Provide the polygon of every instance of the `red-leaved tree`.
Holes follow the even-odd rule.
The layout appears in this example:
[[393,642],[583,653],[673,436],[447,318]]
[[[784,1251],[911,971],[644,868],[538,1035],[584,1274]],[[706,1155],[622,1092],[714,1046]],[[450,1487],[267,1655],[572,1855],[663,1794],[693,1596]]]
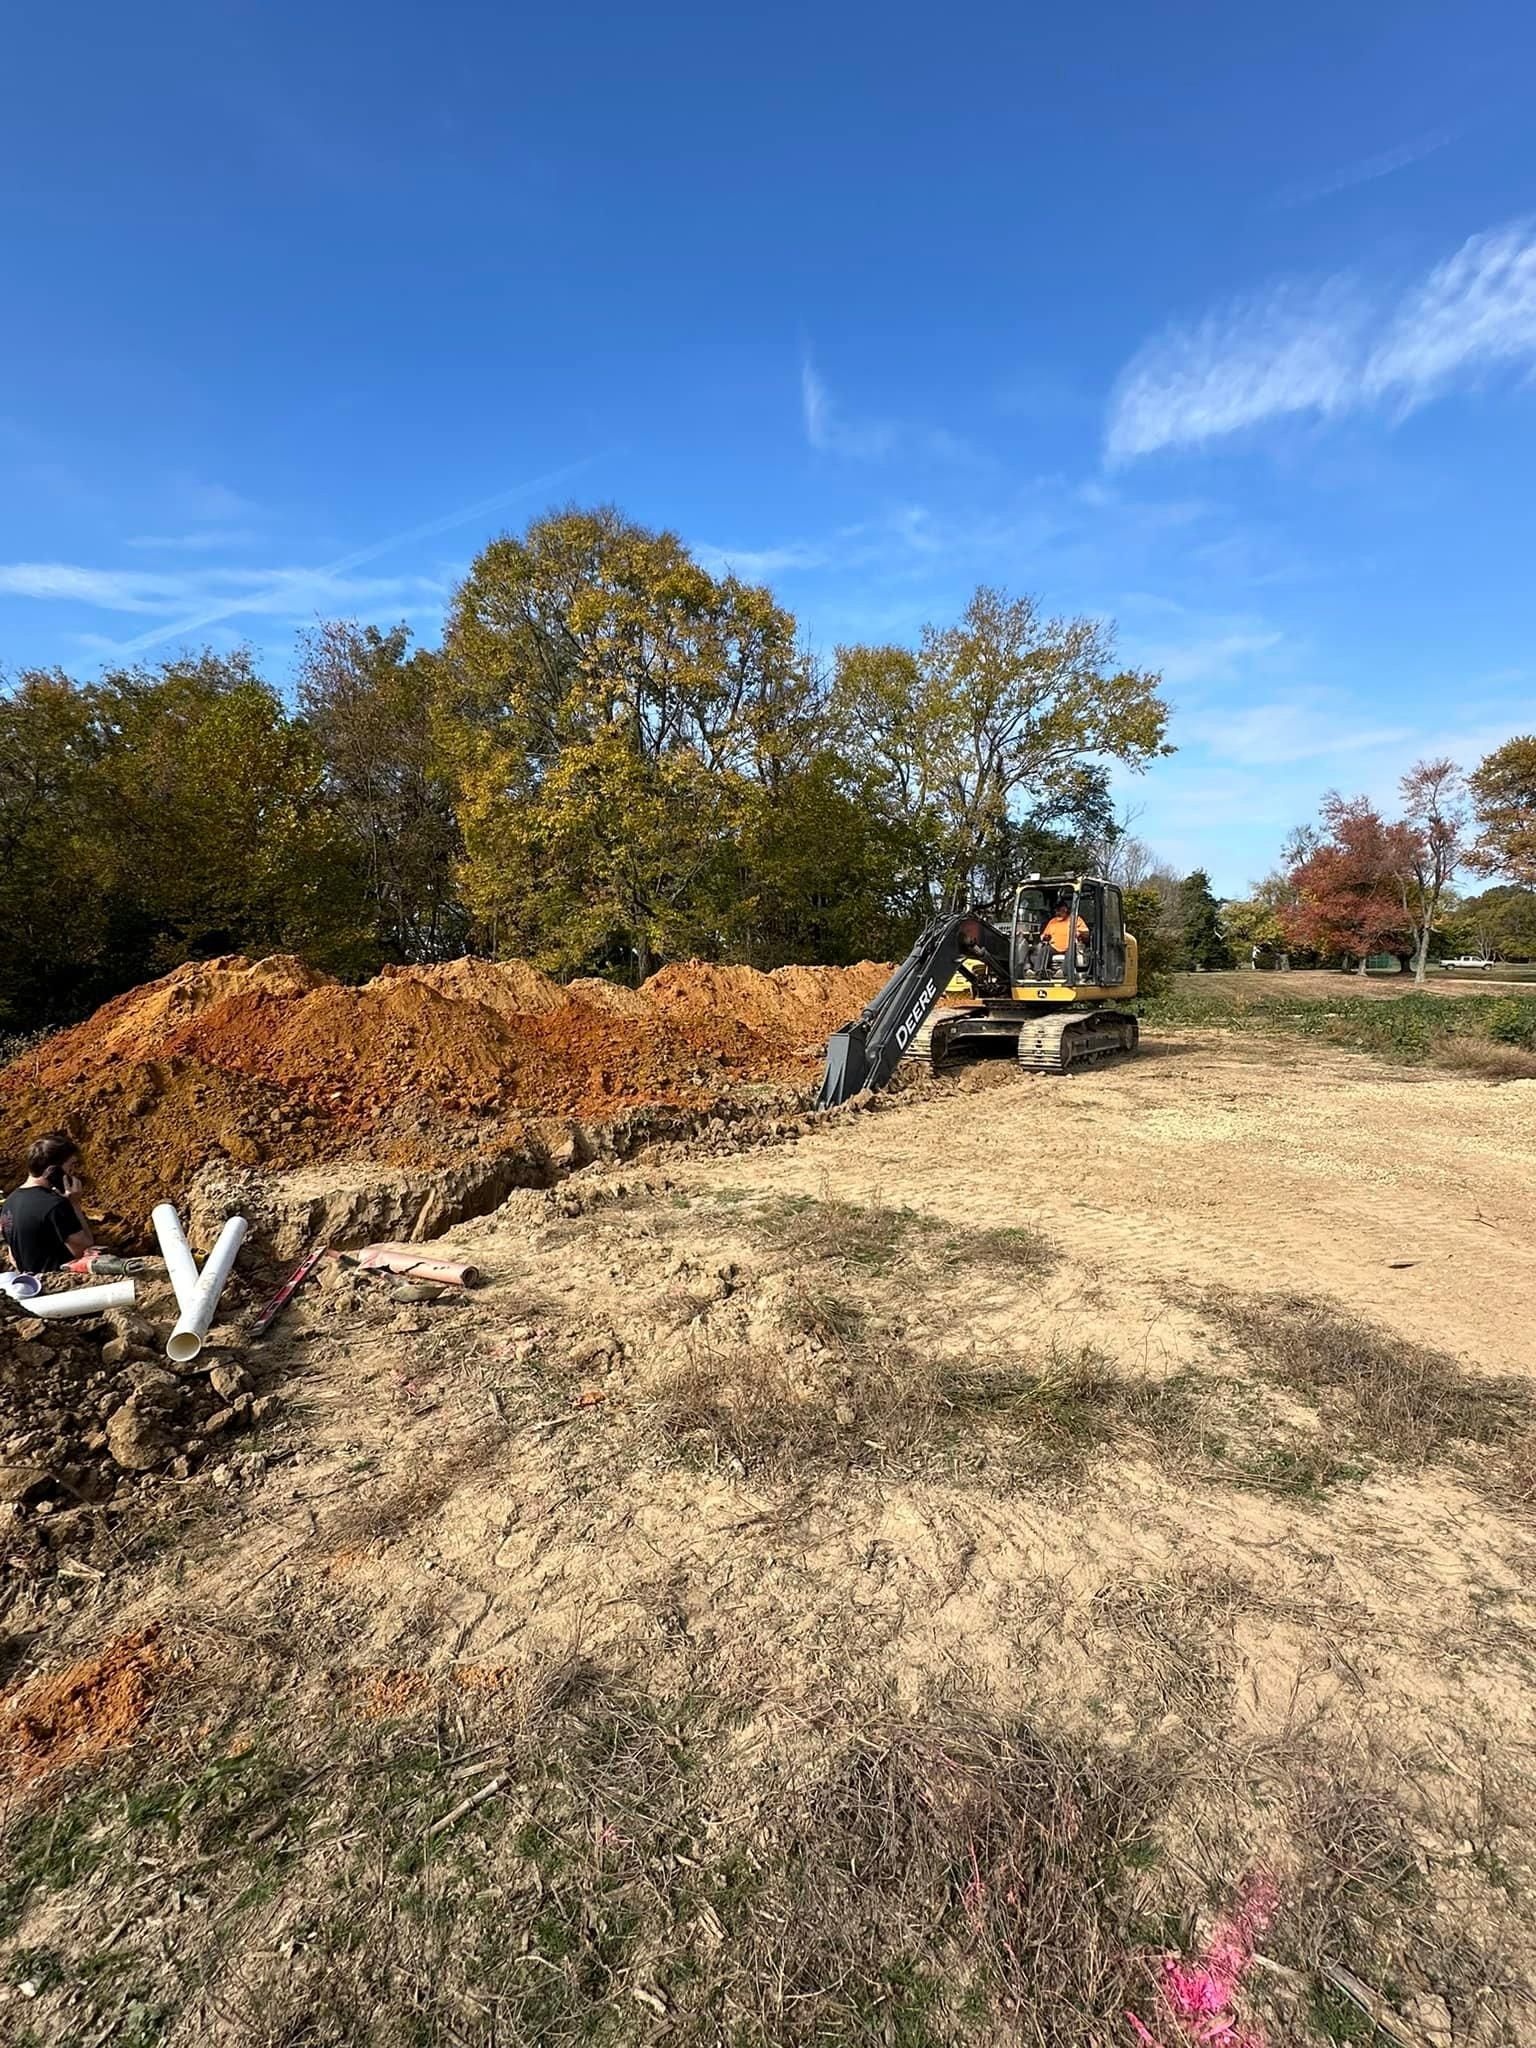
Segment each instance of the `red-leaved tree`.
[[1400,877],[1414,866],[1413,832],[1404,824],[1387,824],[1364,797],[1347,800],[1332,792],[1323,800],[1321,829],[1298,833],[1288,877],[1294,900],[1279,913],[1287,937],[1294,946],[1356,961],[1362,974],[1369,954],[1406,941],[1411,921],[1404,903]]

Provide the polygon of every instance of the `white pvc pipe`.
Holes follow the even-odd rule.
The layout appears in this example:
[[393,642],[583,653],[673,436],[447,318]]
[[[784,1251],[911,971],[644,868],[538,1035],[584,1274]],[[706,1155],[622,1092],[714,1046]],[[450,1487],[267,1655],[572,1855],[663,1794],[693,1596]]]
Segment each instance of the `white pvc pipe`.
[[182,1314],[167,1343],[166,1355],[175,1364],[186,1364],[197,1358],[238,1252],[247,1232],[247,1220],[237,1216],[227,1220],[213,1249],[201,1270],[191,1302],[182,1305]]
[[199,1273],[174,1207],[166,1202],[154,1207],[151,1218],[166,1266],[168,1276],[180,1311],[185,1316],[195,1295],[199,1282]]
[[130,1307],[135,1301],[135,1283],[130,1279],[50,1295],[42,1294],[32,1297],[16,1297],[27,1312],[44,1319],[59,1319],[100,1313],[109,1309]]

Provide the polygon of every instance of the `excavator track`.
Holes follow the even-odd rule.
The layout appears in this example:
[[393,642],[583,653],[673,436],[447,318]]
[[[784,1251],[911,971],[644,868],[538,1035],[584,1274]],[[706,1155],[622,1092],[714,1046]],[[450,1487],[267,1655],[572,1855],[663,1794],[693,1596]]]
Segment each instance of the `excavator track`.
[[1037,1016],[1027,1020],[1019,1032],[1018,1063],[1024,1071],[1059,1073],[1076,1064],[1115,1053],[1135,1051],[1140,1036],[1136,1017],[1120,1011],[1102,1010],[1086,1013]]
[[934,1011],[908,1042],[902,1054],[902,1062],[916,1062],[936,1072],[942,1066],[947,1054],[950,1031],[954,1023],[971,1015],[970,1011],[952,1008],[941,1008]]

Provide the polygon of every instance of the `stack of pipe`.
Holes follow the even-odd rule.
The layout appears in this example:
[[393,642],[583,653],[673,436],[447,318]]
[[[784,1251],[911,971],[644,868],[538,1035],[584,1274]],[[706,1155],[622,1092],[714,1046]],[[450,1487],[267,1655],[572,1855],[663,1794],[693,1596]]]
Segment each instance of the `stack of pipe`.
[[165,1354],[172,1363],[183,1366],[195,1360],[201,1351],[224,1287],[248,1228],[246,1219],[236,1216],[227,1220],[201,1271],[197,1267],[174,1207],[162,1202],[152,1213],[152,1220],[180,1312],[179,1319],[168,1340]]

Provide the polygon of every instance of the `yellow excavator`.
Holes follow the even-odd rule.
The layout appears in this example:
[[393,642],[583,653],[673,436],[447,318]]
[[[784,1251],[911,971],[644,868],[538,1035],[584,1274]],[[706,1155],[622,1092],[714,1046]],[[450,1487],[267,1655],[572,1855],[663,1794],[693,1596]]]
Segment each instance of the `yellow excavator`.
[[830,1039],[817,1106],[834,1107],[863,1090],[885,1086],[904,1058],[937,1067],[983,1042],[1012,1039],[1021,1068],[1056,1074],[1081,1061],[1136,1050],[1139,1033],[1136,1015],[1119,1006],[1137,994],[1136,939],[1125,930],[1119,887],[1099,876],[1032,875],[1015,889],[1010,908],[942,914],[927,926],[909,955],[860,1015]]

